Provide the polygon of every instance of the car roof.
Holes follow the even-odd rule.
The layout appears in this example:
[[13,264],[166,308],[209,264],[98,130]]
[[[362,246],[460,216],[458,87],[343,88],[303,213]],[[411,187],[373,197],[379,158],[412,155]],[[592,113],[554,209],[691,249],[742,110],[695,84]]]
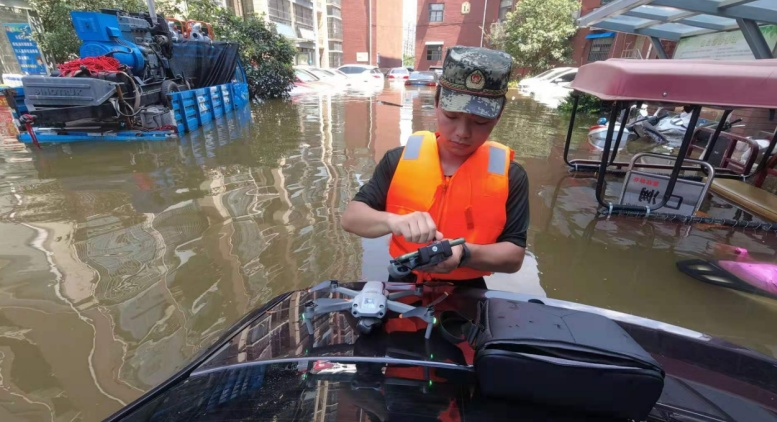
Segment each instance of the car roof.
[[377,68],[377,66],[370,65],[356,64],[345,64],[343,65],[338,67],[338,69],[345,67],[357,67],[373,69],[373,68]]

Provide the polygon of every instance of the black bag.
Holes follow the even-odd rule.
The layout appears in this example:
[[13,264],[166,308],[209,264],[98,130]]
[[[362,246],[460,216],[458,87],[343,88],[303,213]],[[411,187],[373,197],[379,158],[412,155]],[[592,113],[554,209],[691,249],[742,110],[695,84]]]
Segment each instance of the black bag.
[[615,322],[600,315],[539,304],[491,298],[480,303],[478,315],[469,337],[475,352],[474,364],[482,394],[487,397],[525,401],[560,407],[594,415],[641,420],[645,419],[661,394],[664,381],[664,372],[657,362]]

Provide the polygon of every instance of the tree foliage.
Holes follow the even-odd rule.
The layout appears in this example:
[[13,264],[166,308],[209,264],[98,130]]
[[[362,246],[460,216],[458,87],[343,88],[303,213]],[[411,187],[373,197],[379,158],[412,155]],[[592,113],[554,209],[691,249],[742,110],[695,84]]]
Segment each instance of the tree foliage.
[[223,8],[208,0],[188,0],[188,10],[181,10],[173,3],[160,3],[160,10],[167,16],[182,16],[186,19],[200,20],[211,23],[218,39],[240,42],[240,57],[246,71],[251,98],[265,99],[287,97],[295,77],[292,65],[297,50],[292,42],[278,33],[274,24],[266,21],[263,15],[251,15],[241,18],[234,15],[230,10]]
[[56,63],[62,63],[77,58],[81,42],[76,35],[70,15],[70,11],[98,11],[102,9],[120,9],[132,12],[137,12],[145,9],[145,3],[140,0],[74,0],[70,1],[54,0],[29,0],[30,6],[35,10],[37,17],[36,21],[42,30],[34,32],[33,36],[48,59]]
[[[579,93],[579,96],[577,112],[586,114],[597,115],[610,110],[611,106],[610,102],[603,101],[596,97],[585,93]],[[559,104],[557,109],[562,112],[569,113],[572,111],[574,100],[571,93]]]
[[489,35],[489,40],[495,47],[505,51],[514,57],[517,67],[527,69],[534,74],[545,70],[555,65],[568,61],[571,55],[571,48],[570,39],[576,32],[576,25],[573,13],[580,8],[578,0],[520,0],[516,5],[514,10],[508,13],[505,20],[502,24],[495,27]]
[[[239,42],[240,46],[240,57],[248,78],[249,92],[252,98],[277,98],[286,97],[292,86],[294,75],[292,64],[297,49],[289,40],[277,33],[274,24],[267,22],[263,16],[252,15],[241,19],[211,0],[190,0],[183,2],[172,0],[156,1],[157,11],[168,17],[174,17],[184,20],[190,19],[207,22],[211,24],[218,40]],[[59,63],[77,58],[81,42],[76,35],[69,13],[74,10],[95,11],[102,9],[119,9],[131,12],[147,11],[146,2],[141,0],[30,0],[31,6],[37,10],[38,24],[43,30],[35,32],[34,37],[49,59]]]

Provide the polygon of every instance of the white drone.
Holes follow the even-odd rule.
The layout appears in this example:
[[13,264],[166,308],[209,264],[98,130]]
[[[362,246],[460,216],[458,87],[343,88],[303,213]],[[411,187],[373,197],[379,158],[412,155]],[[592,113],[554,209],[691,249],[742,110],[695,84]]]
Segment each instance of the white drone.
[[[309,333],[313,333],[312,320],[315,316],[332,312],[349,311],[359,322],[357,327],[362,334],[369,334],[375,326],[379,325],[389,310],[398,313],[401,318],[417,317],[427,322],[425,338],[429,340],[434,322],[434,307],[448,296],[448,292],[427,305],[416,307],[396,301],[396,299],[412,295],[421,296],[423,286],[413,283],[399,283],[375,281],[368,281],[360,292],[340,286],[336,280],[327,280],[310,289],[309,293],[327,289],[332,293],[340,293],[353,299],[318,298],[305,304],[305,310],[303,314]],[[393,277],[400,278],[409,274],[415,269],[432,266],[452,256],[452,246],[464,243],[465,239],[460,238],[453,240],[445,240],[420,248],[414,252],[403,255],[391,260],[388,270]]]
[[399,302],[395,300],[403,297],[422,294],[422,285],[407,283],[397,283],[374,281],[368,281],[360,292],[340,286],[336,280],[327,280],[310,289],[309,293],[328,289],[332,293],[339,293],[350,297],[345,299],[321,298],[306,303],[303,317],[309,332],[313,333],[312,319],[316,316],[332,312],[349,311],[359,322],[357,327],[361,333],[366,334],[370,333],[374,327],[379,325],[389,310],[398,313],[401,318],[417,317],[427,322],[425,338],[430,338],[434,320],[434,306],[446,298],[448,293],[444,294],[426,306],[413,306]]

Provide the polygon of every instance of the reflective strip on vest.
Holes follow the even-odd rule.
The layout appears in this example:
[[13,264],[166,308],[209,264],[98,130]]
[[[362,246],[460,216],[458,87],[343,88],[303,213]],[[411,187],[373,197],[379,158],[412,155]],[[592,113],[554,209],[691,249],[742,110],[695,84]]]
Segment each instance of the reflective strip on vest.
[[408,138],[408,141],[405,147],[403,157],[401,157],[405,160],[415,160],[419,158],[420,153],[423,140],[423,136],[415,135]]
[[492,174],[504,175],[506,172],[505,164],[506,156],[506,152],[504,149],[494,146],[490,146],[489,151],[488,172]]

